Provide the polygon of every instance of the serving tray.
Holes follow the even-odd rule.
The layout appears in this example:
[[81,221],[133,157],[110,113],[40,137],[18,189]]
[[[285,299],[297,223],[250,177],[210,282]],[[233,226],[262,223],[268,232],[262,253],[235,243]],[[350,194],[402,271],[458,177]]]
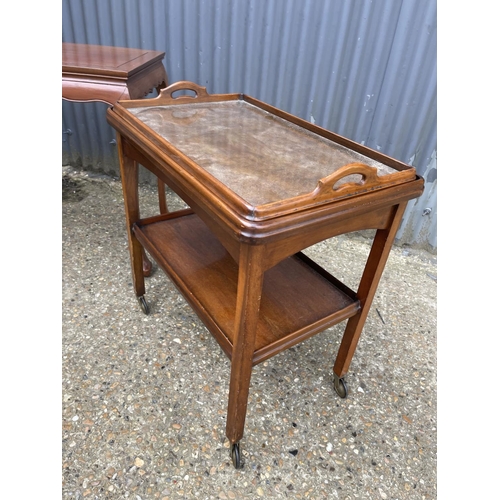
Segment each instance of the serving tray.
[[[183,171],[193,175],[219,198],[228,201],[245,218],[251,220],[264,220],[316,206],[414,180],[417,176],[414,168],[280,110],[244,94],[207,94],[206,89],[189,82],[178,82],[161,92],[157,98],[146,101],[121,101],[115,111],[145,133],[177,162],[183,162]],[[174,96],[177,88],[192,91],[196,96]]]

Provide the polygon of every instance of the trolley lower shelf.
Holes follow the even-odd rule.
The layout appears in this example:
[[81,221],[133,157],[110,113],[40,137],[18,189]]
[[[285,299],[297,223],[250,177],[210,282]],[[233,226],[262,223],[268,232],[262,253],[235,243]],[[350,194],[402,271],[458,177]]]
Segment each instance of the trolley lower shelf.
[[[133,226],[135,236],[170,278],[221,346],[230,359],[232,354],[238,278],[238,264],[200,218],[192,212],[185,211],[164,216],[141,220]],[[266,271],[264,281],[252,363],[255,365],[323,330],[356,314],[361,307],[355,293],[302,253],[297,253]]]

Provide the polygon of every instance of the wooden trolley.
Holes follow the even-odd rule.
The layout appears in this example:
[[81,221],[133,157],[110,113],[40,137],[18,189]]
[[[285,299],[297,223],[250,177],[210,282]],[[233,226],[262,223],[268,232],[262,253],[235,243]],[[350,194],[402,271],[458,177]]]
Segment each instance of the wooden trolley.
[[[243,435],[252,367],[263,361],[341,321],[348,320],[333,369],[335,390],[343,399],[348,395],[345,378],[407,202],[422,194],[424,183],[412,167],[243,94],[209,95],[204,88],[190,82],[178,82],[166,88],[155,99],[122,101],[106,111],[108,122],[116,129],[135,293],[145,313],[150,312],[145,296],[142,254],[144,248],[171,279],[232,361],[226,427],[234,467],[242,467],[240,441]],[[357,292],[350,289],[301,252],[305,248],[336,235],[365,229],[377,229]],[[140,219],[138,184],[138,163],[150,170],[184,200],[190,208]]]

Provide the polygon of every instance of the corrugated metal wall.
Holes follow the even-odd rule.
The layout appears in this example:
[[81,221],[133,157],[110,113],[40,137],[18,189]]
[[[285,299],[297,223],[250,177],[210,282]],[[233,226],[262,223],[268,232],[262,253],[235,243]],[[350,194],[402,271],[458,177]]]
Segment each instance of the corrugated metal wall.
[[[415,166],[426,181],[425,194],[409,206],[398,234],[398,241],[434,251],[437,247],[436,234],[436,163],[437,159],[436,126],[436,0],[62,0],[62,42],[69,42],[122,46],[166,51],[165,64],[170,81],[190,80],[207,87],[209,93],[243,92]],[[94,103],[83,104],[63,102],[63,132],[71,129],[72,135],[63,133],[63,163],[118,174],[118,165],[114,142],[114,132],[105,121],[106,104]]]

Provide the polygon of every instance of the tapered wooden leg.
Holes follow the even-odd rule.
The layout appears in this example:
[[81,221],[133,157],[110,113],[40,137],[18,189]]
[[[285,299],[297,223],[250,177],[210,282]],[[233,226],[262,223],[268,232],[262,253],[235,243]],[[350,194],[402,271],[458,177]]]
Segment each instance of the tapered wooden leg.
[[166,201],[165,189],[165,185],[163,181],[158,178],[157,182],[158,186],[158,190],[159,208],[161,214],[165,214],[169,212],[168,209]]
[[152,264],[144,250],[143,251],[143,258],[142,256],[143,264],[143,273],[145,277],[146,277],[150,276],[152,268]]
[[347,373],[355,351],[379,282],[387,260],[407,203],[402,204],[394,207],[394,213],[391,225],[386,229],[381,229],[377,231],[372,246],[360,283],[357,294],[361,303],[361,307],[357,314],[349,319],[340,346],[333,369],[337,391],[342,398],[346,396],[341,394],[337,388],[339,381]]
[[242,245],[239,257],[239,270],[235,325],[235,334],[231,362],[231,370],[226,430],[226,434],[232,445],[239,442],[243,435],[252,367],[256,331],[262,291],[263,277],[262,263],[263,247],[257,246]]
[[117,139],[122,187],[124,199],[126,222],[131,263],[134,287],[137,297],[142,297],[145,293],[144,275],[143,264],[144,251],[142,246],[134,235],[132,229],[133,224],[139,220],[140,216],[139,207],[138,184],[138,164],[126,156],[123,151],[121,136],[117,132]]
[[[159,208],[161,214],[169,213],[166,201],[165,190],[165,185],[163,181],[158,178],[157,183],[158,188]],[[158,95],[159,95],[162,89],[167,87],[168,83],[167,76],[164,81],[156,88]]]

